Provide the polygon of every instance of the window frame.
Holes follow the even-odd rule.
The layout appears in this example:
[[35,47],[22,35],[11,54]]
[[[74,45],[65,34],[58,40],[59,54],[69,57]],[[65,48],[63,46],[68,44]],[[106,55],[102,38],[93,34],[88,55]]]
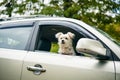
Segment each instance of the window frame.
[[[88,31],[81,27],[77,27],[79,26],[81,26],[74,23],[68,21],[60,20],[55,20],[57,21],[53,20],[50,21],[46,20],[42,21],[41,19],[41,21],[37,21],[37,24],[36,24],[34,32],[33,37],[31,41],[31,45],[29,49],[31,51],[35,51],[35,48],[38,34],[40,27],[41,29],[41,24],[43,26],[44,25],[48,26],[46,25],[50,26],[48,25],[53,25],[57,26],[58,25],[67,27],[73,29],[79,33],[81,34],[82,31],[82,33],[86,34],[86,38],[96,39],[96,37],[90,34]],[[80,31],[80,30],[81,28],[81,32],[78,31]],[[80,29],[79,30],[79,28],[80,28]]]

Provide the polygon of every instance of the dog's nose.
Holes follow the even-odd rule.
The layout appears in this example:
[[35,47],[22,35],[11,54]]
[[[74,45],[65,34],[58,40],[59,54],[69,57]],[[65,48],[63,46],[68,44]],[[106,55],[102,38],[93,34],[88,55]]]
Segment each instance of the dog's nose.
[[62,44],[65,44],[64,40],[62,40]]

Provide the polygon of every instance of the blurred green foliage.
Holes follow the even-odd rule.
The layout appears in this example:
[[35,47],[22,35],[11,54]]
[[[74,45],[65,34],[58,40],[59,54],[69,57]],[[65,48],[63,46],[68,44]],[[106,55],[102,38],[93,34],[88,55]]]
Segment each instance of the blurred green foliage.
[[53,42],[51,46],[51,48],[50,52],[58,53],[58,49],[59,47],[57,43]]
[[4,1],[0,2],[0,6],[5,6],[6,8],[1,10],[0,13],[0,15],[4,14],[5,15],[9,15],[10,18],[13,14],[18,14],[22,15],[26,14],[33,15],[42,14],[52,16],[60,16],[64,17],[73,18],[84,21],[86,23],[92,26],[94,26],[106,32],[110,35],[115,39],[120,42],[120,2],[116,2],[112,0],[51,0],[49,4],[44,4],[44,0],[2,0]]

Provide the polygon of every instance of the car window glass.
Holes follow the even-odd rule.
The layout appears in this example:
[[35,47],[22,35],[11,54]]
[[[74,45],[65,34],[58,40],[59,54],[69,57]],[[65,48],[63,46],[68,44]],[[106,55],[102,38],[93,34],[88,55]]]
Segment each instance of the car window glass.
[[20,50],[24,50],[26,46],[27,42],[31,29],[31,27],[22,27],[18,26],[20,27],[5,27],[7,28],[3,27],[5,28],[0,28],[0,48],[17,49]]

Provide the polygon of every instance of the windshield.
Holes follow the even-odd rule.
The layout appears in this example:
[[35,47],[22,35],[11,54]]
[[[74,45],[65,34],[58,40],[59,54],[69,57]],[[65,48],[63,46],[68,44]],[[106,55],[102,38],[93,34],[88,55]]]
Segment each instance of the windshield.
[[120,46],[120,41],[117,40],[111,37],[110,35],[103,31],[97,28],[95,28],[95,29],[104,35],[112,41],[119,46]]

